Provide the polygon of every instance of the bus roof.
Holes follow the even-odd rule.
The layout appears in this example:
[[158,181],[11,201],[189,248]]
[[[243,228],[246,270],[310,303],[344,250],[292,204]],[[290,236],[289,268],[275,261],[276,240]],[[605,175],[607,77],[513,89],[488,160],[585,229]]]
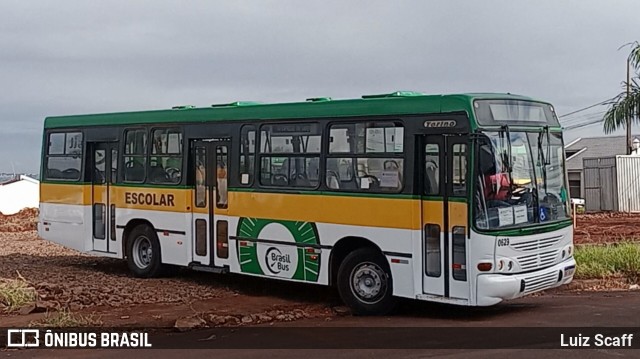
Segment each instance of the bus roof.
[[312,98],[302,102],[264,104],[253,102],[236,102],[225,104],[217,104],[210,107],[196,108],[192,106],[176,106],[171,109],[159,110],[46,117],[44,128],[55,128],[120,125],[175,123],[193,123],[215,121],[240,120],[305,119],[319,118],[382,115],[403,115],[429,113],[443,113],[465,111],[470,115],[473,101],[479,99],[510,99],[535,101],[531,98],[510,94],[488,93],[429,95],[416,92],[399,91],[387,94],[365,95],[358,99],[333,100],[329,98]]

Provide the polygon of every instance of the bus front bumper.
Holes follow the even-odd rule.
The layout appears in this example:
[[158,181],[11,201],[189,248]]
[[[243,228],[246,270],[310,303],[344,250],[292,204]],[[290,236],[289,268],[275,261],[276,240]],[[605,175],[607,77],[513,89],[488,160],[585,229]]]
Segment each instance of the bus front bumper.
[[532,272],[521,274],[482,274],[478,275],[477,284],[477,300],[476,304],[479,306],[487,306],[496,304],[504,300],[512,299],[520,297],[536,292],[557,287],[572,281],[576,266],[575,259],[572,257],[552,267]]

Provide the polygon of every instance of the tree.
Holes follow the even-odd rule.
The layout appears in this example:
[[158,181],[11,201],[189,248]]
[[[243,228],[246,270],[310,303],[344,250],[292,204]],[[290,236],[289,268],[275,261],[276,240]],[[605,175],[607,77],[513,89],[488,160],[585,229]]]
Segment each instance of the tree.
[[[628,71],[630,71],[629,67],[633,67],[635,71],[635,78],[628,75],[628,79],[622,83],[624,90],[608,103],[610,106],[604,116],[604,132],[608,134],[620,128],[626,128],[628,123],[640,123],[640,43],[636,42],[622,46],[632,45],[633,47],[628,57]],[[630,153],[630,149],[631,143],[627,143],[627,152]],[[627,133],[630,137],[630,131],[628,128]]]

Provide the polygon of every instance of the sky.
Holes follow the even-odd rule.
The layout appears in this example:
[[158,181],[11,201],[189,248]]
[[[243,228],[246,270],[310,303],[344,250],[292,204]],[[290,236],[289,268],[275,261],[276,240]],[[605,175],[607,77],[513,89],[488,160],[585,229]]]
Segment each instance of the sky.
[[[357,98],[362,95],[407,90],[429,93],[504,92],[521,94],[551,102],[561,115],[607,100],[622,91],[628,48],[618,49],[628,42],[640,41],[640,1],[547,0],[515,1],[509,0],[459,1],[443,0],[421,1],[260,0],[252,1],[94,1],[25,1],[3,0],[0,9],[0,172],[37,172],[39,168],[43,121],[46,116],[172,108],[176,105],[205,106],[236,101],[286,102],[314,97]],[[565,142],[576,138],[602,135],[600,123],[566,132]],[[562,119],[571,124],[596,119],[607,107],[597,107]]]

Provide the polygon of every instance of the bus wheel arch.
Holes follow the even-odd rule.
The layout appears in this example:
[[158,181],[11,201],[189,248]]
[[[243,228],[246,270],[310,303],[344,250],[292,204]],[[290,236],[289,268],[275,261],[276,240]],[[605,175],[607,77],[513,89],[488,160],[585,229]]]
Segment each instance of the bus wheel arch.
[[162,275],[165,267],[161,262],[161,252],[160,243],[154,227],[149,221],[140,219],[135,219],[130,221],[125,227],[123,234],[123,252],[130,270],[136,277],[147,278],[157,277]]
[[378,246],[366,238],[354,236],[349,236],[341,239],[332,247],[329,259],[329,285],[336,285],[338,273],[340,266],[348,254],[360,248],[370,247],[378,250],[382,253]]
[[394,308],[395,300],[393,293],[393,280],[389,264],[382,250],[372,242],[360,237],[346,237],[337,242],[332,251],[330,258],[330,283],[336,285],[342,299],[351,309],[355,315],[368,315],[385,314]]

